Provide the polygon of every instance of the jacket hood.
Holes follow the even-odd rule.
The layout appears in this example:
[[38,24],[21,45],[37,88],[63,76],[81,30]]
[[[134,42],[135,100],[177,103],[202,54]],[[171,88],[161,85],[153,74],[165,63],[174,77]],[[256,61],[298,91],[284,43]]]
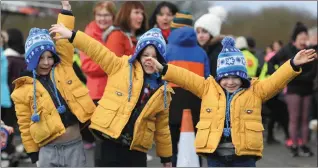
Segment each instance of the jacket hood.
[[183,27],[181,28],[180,28],[173,30],[170,34],[168,38],[168,42],[169,44],[173,44],[183,46],[193,46],[197,45],[197,40],[196,33],[193,28],[187,27]]
[[141,36],[137,43],[135,52],[129,60],[129,63],[131,63],[135,61],[141,53],[147,46],[152,45],[156,48],[158,55],[157,53],[157,58],[160,63],[166,63],[165,59],[166,51],[166,43],[164,37],[163,37],[160,29],[158,28],[152,28]]

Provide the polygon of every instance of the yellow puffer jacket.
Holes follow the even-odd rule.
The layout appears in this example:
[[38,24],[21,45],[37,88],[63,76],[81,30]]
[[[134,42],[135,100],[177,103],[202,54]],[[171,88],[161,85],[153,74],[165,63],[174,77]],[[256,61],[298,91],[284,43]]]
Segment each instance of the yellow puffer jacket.
[[[142,88],[144,79],[143,77],[144,73],[141,65],[138,61],[134,61],[132,71],[132,93],[130,103],[128,100],[129,76],[130,69],[128,61],[130,57],[128,56],[118,57],[112,52],[94,39],[80,31],[78,31],[72,44],[87,55],[91,57],[91,59],[101,66],[108,76],[108,79],[104,94],[99,103],[92,117],[90,128],[97,130],[110,136],[113,138],[118,138],[127,123],[134,108],[139,98]],[[168,157],[172,156],[172,152],[170,132],[168,124],[168,108],[164,109],[164,88],[162,85],[151,97],[146,104],[134,126],[133,140],[130,149],[146,152],[152,147],[153,139],[155,140],[156,144],[157,155],[161,157]],[[169,106],[171,99],[172,88],[167,85],[167,101]]]
[[[302,72],[295,72],[288,61],[270,77],[261,81],[254,79],[251,82],[251,87],[244,91],[241,91],[236,94],[232,100],[230,107],[231,123],[231,132],[233,145],[235,146],[235,153],[238,155],[247,155],[262,156],[263,146],[263,129],[261,111],[262,103],[272,97],[285,87],[288,82]],[[199,123],[195,126],[198,127],[195,144],[197,153],[213,153],[218,146],[223,131],[224,125],[226,106],[226,97],[224,92],[220,85],[215,81],[213,77],[206,79],[186,70],[169,64],[168,69],[163,79],[174,83],[190,91],[202,99],[200,118]]]
[[[11,96],[14,102],[23,144],[27,152],[27,153],[40,151],[38,149],[65,133],[65,128],[50,96],[48,92],[40,82],[36,80],[36,94],[37,112],[40,117],[40,121],[35,123],[31,121],[31,116],[33,113],[33,78],[26,76],[16,79],[13,83],[15,84],[15,88]],[[73,46],[66,40],[59,40],[56,44],[56,50],[61,59],[61,63],[55,68],[55,81],[58,89],[62,96],[66,101],[71,110],[80,122],[84,123],[90,119],[96,107],[88,94],[88,90],[76,76],[72,66],[73,61],[72,61],[74,50]],[[58,23],[62,23],[71,30],[74,28],[74,17],[65,15],[59,14],[58,19]]]

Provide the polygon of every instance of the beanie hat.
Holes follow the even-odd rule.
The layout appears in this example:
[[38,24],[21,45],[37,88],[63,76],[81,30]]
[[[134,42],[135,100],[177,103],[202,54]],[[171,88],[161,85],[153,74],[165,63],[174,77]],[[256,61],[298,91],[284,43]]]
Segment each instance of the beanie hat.
[[[158,52],[157,58],[160,63],[166,63],[165,59],[166,49],[166,43],[164,37],[163,37],[160,29],[158,28],[152,28],[143,34],[139,39],[134,53],[130,59],[128,60],[130,68],[129,76],[129,80],[128,101],[130,101],[132,89],[132,71],[133,63],[144,49],[148,46],[151,45],[153,45]],[[168,82],[164,81],[164,104],[165,108],[167,108],[167,104],[166,100],[167,98],[166,91],[167,83]]]
[[217,72],[216,81],[219,82],[223,77],[232,76],[232,75],[237,76],[241,78],[243,83],[243,87],[247,88],[250,86],[250,82],[248,79],[247,71],[246,66],[246,62],[244,57],[242,53],[239,49],[235,48],[235,42],[233,38],[231,37],[225,37],[222,41],[223,48],[219,55],[218,54],[217,68]]
[[31,115],[31,119],[33,122],[37,122],[41,119],[37,112],[36,89],[36,69],[38,65],[39,60],[42,54],[46,51],[50,51],[53,55],[56,60],[54,66],[53,64],[52,73],[52,79],[54,88],[55,96],[57,99],[59,106],[57,110],[60,114],[64,113],[66,110],[65,106],[61,104],[57,91],[54,72],[56,64],[60,62],[60,59],[57,54],[55,50],[55,46],[54,43],[51,38],[47,29],[32,28],[29,33],[29,35],[26,41],[25,48],[26,53],[25,56],[26,61],[27,65],[27,70],[32,71],[33,75],[33,85],[34,89],[33,94],[34,100],[33,98],[34,104],[33,108],[34,112],[32,116]]
[[245,37],[241,36],[240,36],[236,38],[235,43],[236,43],[235,46],[236,48],[240,49],[240,50],[245,48],[246,50],[248,47],[247,39]]
[[195,30],[199,27],[200,27],[208,31],[211,36],[215,37],[219,35],[220,35],[221,28],[222,22],[224,22],[227,16],[227,12],[223,7],[219,6],[209,7],[209,13],[203,15],[195,22],[194,26]]
[[171,30],[172,30],[182,27],[186,26],[191,27],[193,26],[193,17],[190,12],[184,11],[179,11],[181,12],[177,12],[170,25]]
[[308,33],[307,27],[301,22],[297,22],[294,28],[291,39],[293,40],[291,41],[295,41],[298,35],[299,34],[303,32]]
[[253,49],[254,48],[256,47],[256,43],[254,38],[252,37],[245,37],[247,42],[248,47]]
[[27,70],[31,71],[32,70],[36,69],[39,59],[41,56],[45,51],[49,51],[58,59],[56,63],[58,63],[60,60],[55,50],[55,46],[53,41],[51,38],[47,29],[32,28],[29,33],[29,35],[26,41],[25,46],[25,53],[26,51],[25,57],[27,65]]

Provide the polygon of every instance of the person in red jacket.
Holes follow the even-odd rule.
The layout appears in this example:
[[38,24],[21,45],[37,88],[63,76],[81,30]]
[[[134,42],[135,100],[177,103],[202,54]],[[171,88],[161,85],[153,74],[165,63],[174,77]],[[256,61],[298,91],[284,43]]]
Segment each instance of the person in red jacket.
[[[93,11],[94,17],[95,19],[88,24],[85,29],[85,33],[89,35],[100,42],[106,44],[102,39],[103,35],[107,34],[107,32],[111,32],[114,28],[113,26],[113,22],[115,18],[115,12],[116,8],[115,4],[111,1],[100,1],[102,2],[97,2]],[[104,89],[107,83],[107,76],[105,72],[100,68],[100,66],[93,61],[84,53],[80,51],[80,56],[82,64],[81,66],[82,72],[86,75],[87,81],[87,86],[89,90],[89,94],[92,99],[96,105],[104,93]],[[93,136],[90,132],[86,126],[82,131],[83,138],[86,142],[84,146],[87,150],[93,147],[95,141]],[[97,151],[95,151],[97,156],[99,155]],[[98,159],[96,156],[95,159]],[[98,162],[97,160],[94,162]]]
[[148,24],[145,11],[145,8],[142,2],[136,1],[125,1],[121,6],[116,16],[114,23],[115,29],[111,33],[103,35],[103,39],[106,43],[106,47],[116,54],[116,55],[120,57],[124,55],[131,55],[134,53],[139,37],[144,33],[145,33],[148,28]]
[[[85,33],[104,44],[106,44],[102,40],[103,33],[104,33],[113,29],[113,21],[115,17],[115,4],[110,1],[104,1],[97,3],[94,9],[94,13],[95,19],[87,25],[85,29]],[[80,54],[82,64],[81,68],[87,77],[87,86],[90,91],[89,93],[92,99],[96,102],[102,97],[104,89],[106,85],[107,81],[107,76],[103,70],[101,69],[99,65],[94,62],[87,56],[81,51]]]

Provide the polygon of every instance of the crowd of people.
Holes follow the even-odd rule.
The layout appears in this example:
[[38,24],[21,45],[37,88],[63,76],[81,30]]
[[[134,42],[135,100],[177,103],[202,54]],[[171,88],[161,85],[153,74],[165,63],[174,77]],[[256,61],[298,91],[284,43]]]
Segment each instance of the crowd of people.
[[[290,151],[292,157],[302,156],[309,157],[315,155],[308,145],[310,140],[317,140],[310,135],[317,133],[318,92],[317,27],[309,29],[301,22],[295,23],[289,42],[285,44],[279,39],[275,39],[261,52],[257,49],[255,39],[251,37],[228,35],[222,34],[222,25],[226,19],[228,12],[221,6],[210,7],[209,12],[194,20],[190,12],[181,10],[173,3],[163,1],[158,4],[148,20],[143,3],[138,1],[125,1],[118,10],[112,1],[97,2],[92,12],[94,18],[83,31],[74,29],[75,20],[70,3],[62,0],[62,8],[57,21],[50,29],[32,28],[26,39],[17,27],[1,31],[1,129],[1,137],[2,156],[2,167],[18,166],[20,160],[29,158],[40,167],[70,166],[75,167],[85,166],[87,160],[83,149],[94,150],[94,166],[131,166],[142,167],[147,166],[147,152],[155,145],[157,154],[164,167],[173,167],[177,165],[178,147],[183,109],[190,109],[196,134],[195,147],[202,165],[202,157],[207,157],[208,166],[255,166],[257,161],[263,157],[263,133],[265,125],[267,132],[265,142],[269,145],[282,143],[273,135],[276,128],[282,128],[285,140],[284,144]],[[15,136],[21,136],[22,144],[14,145]]]

